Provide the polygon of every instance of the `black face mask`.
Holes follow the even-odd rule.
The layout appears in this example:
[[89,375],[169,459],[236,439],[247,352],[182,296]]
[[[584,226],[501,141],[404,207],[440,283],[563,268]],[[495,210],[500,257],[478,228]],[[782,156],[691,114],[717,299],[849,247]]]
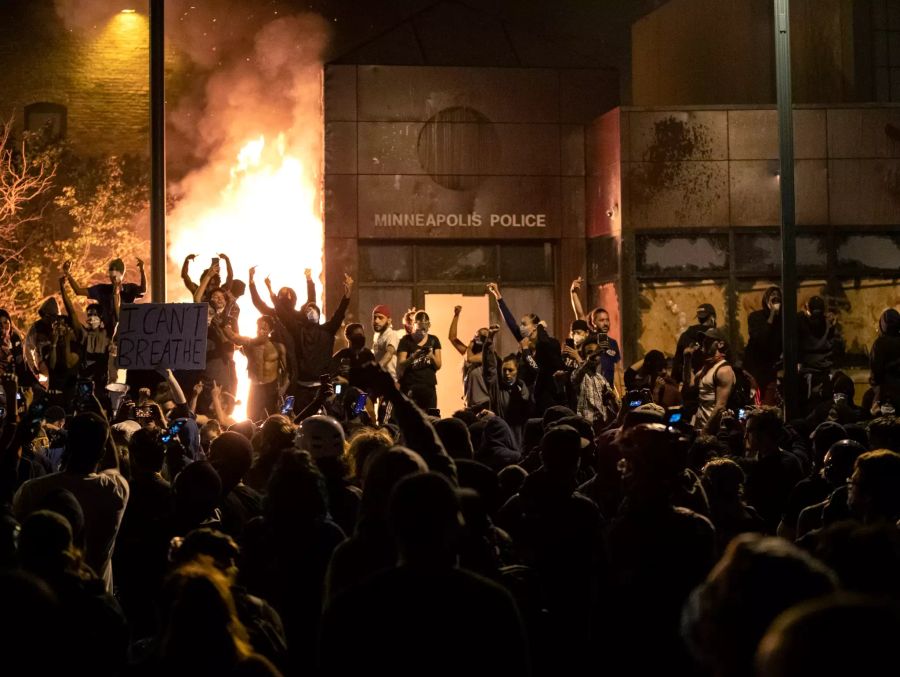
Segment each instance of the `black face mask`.
[[366,339],[364,335],[354,335],[349,338],[349,343],[351,348],[355,350],[360,350],[365,347]]
[[484,343],[484,339],[475,339],[472,344],[472,350],[473,354],[478,354],[483,351]]

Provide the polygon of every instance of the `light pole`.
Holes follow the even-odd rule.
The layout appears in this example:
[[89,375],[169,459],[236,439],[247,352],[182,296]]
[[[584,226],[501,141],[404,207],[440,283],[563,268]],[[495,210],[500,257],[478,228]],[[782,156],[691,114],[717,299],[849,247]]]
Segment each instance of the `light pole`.
[[166,187],[165,132],[164,0],[150,0],[150,56],[151,152],[150,221],[151,257],[151,292],[153,302],[160,303],[166,301],[166,271],[167,263],[166,230]]
[[774,0],[777,100],[779,136],[781,217],[781,258],[782,316],[784,374],[782,385],[783,391],[785,420],[789,420],[798,414],[799,379],[797,369],[797,298],[795,189],[790,41],[790,13],[789,0]]

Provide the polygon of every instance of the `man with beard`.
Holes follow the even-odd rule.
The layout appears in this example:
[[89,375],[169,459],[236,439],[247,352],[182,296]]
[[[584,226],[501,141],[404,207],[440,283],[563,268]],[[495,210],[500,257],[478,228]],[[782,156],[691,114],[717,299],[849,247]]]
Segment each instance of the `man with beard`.
[[262,421],[270,415],[278,413],[280,396],[279,387],[279,375],[283,371],[286,360],[285,348],[283,344],[272,340],[272,335],[275,325],[274,319],[264,315],[257,319],[257,337],[238,336],[229,325],[223,325],[223,332],[228,340],[240,346],[247,359],[247,367],[250,383],[247,411],[248,419],[255,421]]
[[[710,328],[703,335],[702,353],[704,357],[701,369],[694,374],[693,383],[698,389],[698,407],[692,423],[695,427],[709,431],[718,421],[722,413],[726,408],[729,397],[736,382],[736,377],[733,369],[729,362],[729,350],[726,337],[721,330]],[[691,358],[696,349],[689,345],[685,350],[685,362]]]
[[372,343],[375,360],[396,380],[396,353],[401,337],[400,333],[392,327],[391,311],[387,305],[379,304],[374,307],[372,313],[372,326],[374,334]]
[[744,366],[756,381],[764,404],[774,404],[776,400],[775,388],[778,365],[781,359],[782,349],[782,317],[781,313],[782,295],[779,287],[771,286],[763,293],[762,308],[751,313],[748,317],[748,333],[749,337],[745,353]]

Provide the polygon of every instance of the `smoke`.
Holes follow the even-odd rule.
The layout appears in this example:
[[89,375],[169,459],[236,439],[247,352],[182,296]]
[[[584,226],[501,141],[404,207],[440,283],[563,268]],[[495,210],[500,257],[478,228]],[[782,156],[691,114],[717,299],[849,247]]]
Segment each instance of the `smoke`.
[[[278,138],[282,151],[303,161],[304,181],[313,182],[317,196],[323,149],[322,61],[329,37],[329,26],[322,17],[310,13],[296,14],[289,3],[279,0],[166,0],[167,90],[167,162],[169,170],[169,193],[177,203],[169,218],[173,258],[188,252],[176,251],[180,229],[189,227],[211,206],[233,178],[233,166],[242,147],[256,138],[265,137],[269,146]],[[55,0],[55,8],[67,29],[95,37],[122,9],[133,9],[145,16],[149,13],[149,0]],[[225,248],[228,242],[208,245]]]

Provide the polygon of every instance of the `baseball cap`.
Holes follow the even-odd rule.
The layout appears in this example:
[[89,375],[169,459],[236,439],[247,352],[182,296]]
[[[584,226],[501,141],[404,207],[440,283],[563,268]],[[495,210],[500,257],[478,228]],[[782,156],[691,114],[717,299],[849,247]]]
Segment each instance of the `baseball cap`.
[[570,326],[570,331],[572,332],[580,330],[582,331],[589,332],[590,330],[586,320],[579,319],[572,322]]
[[697,317],[702,320],[710,316],[716,317],[716,312],[714,307],[711,304],[705,303],[698,306],[696,313]]

